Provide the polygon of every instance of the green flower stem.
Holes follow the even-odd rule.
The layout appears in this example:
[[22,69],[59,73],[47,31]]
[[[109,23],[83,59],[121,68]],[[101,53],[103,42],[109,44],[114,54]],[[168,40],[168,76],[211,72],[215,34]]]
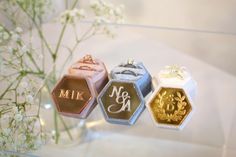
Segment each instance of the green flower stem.
[[78,46],[91,31],[92,31],[93,27],[92,25],[81,37],[82,38],[78,39],[72,48],[73,49],[68,49],[72,52],[74,52]]
[[[45,71],[45,50],[44,43],[42,38],[40,38],[41,50],[41,52],[43,56],[42,63],[41,62],[42,66],[42,70]],[[43,29],[41,24],[40,26],[40,30],[42,30]]]
[[[41,70],[37,64],[31,53],[30,53],[27,51],[26,53],[30,60],[39,72],[40,70],[41,72]],[[22,42],[18,42],[19,45],[22,46],[23,46]]]
[[59,140],[60,134],[58,127],[58,114],[56,110],[54,110],[54,120],[55,134],[55,142],[57,145]]
[[73,51],[70,50],[70,48],[67,48],[70,54],[69,54],[62,65],[62,68],[60,69],[59,76],[61,75],[63,71],[65,66],[69,60],[73,57]]
[[[22,6],[18,3],[18,5],[30,19],[31,19],[35,26],[41,39],[44,43],[48,51],[50,52],[53,59],[53,63],[54,65],[55,63],[57,58],[57,54],[63,37],[66,29],[67,23],[64,25],[60,34],[59,39],[57,43],[57,44],[54,54],[53,52],[44,36],[44,35],[41,28],[38,25],[34,19],[35,18],[32,18]],[[56,110],[54,110],[54,116],[55,134],[55,142],[57,145],[60,135],[58,128],[58,116],[60,117],[63,124],[70,138],[72,139],[72,137],[67,126],[63,120],[58,114]],[[56,70],[55,65],[53,67],[53,77],[54,79],[52,80],[56,80]],[[78,1],[79,0],[75,0],[75,2],[73,6],[73,8],[75,7]]]
[[18,66],[17,65],[13,63],[13,59],[12,61],[7,60],[6,58],[2,57],[3,62],[4,61],[8,63],[6,64],[5,62],[5,65],[9,65],[10,66],[11,64],[11,68],[16,69],[14,70],[18,70]]
[[59,37],[58,42],[57,42],[55,51],[52,56],[53,60],[53,62],[55,62],[57,58],[57,55],[61,42],[65,32],[67,24],[67,22],[66,22],[63,27]]
[[27,55],[34,65],[39,72],[41,72],[42,71],[37,64],[34,58],[33,58],[31,53],[27,52],[26,53]]
[[50,54],[53,56],[53,52],[49,45],[49,44],[45,38],[43,32],[42,31],[35,20],[36,19],[33,19],[31,15],[17,2],[17,4],[21,9],[29,18],[29,20],[30,18],[36,28],[37,31],[40,37],[43,41]]
[[[66,28],[68,24],[68,19],[63,26],[63,27],[60,34],[56,47],[55,51],[53,55],[53,60],[55,61],[56,60],[58,51],[61,44],[61,42],[63,38]],[[74,9],[75,8],[77,3],[78,3],[78,0],[75,0],[71,8],[72,9]]]
[[[35,19],[36,18],[34,14],[32,15],[31,15],[25,10],[23,6],[22,6],[17,2],[18,5],[21,9],[29,18],[33,23],[38,33],[42,43],[41,44],[41,45],[45,46],[51,55],[53,62],[52,82],[56,83],[56,66],[55,64],[57,59],[57,55],[63,39],[66,29],[68,25],[68,21],[64,24],[60,33],[59,38],[56,45],[55,51],[52,50],[49,43],[48,42],[45,37],[41,26],[39,26]],[[73,140],[73,138],[70,132],[68,127],[62,117],[58,114],[56,110],[54,110],[54,115],[55,135],[55,143],[58,143],[59,141],[60,134],[58,125],[58,121],[59,119],[62,123],[64,128],[68,135],[71,140]],[[48,80],[45,75],[39,67],[37,63],[29,52],[27,52],[27,55],[38,71],[32,71],[34,70],[26,71],[21,71],[21,76],[25,76],[28,74],[38,75],[40,76],[41,74],[41,78],[45,78],[45,84],[48,88],[49,92],[50,92],[48,84]],[[64,64],[66,64],[69,59],[72,55],[74,51],[82,40],[89,34],[91,30],[88,30],[80,39],[79,41],[78,39],[75,45],[70,51],[70,53],[68,57],[65,61]],[[78,3],[78,0],[75,0],[71,8],[71,9],[75,8],[77,3]],[[7,90],[11,88],[11,86],[7,89]],[[39,113],[38,111],[38,115],[39,117]]]
[[[53,69],[54,73],[52,74],[54,75],[53,78],[55,79],[53,79],[56,83],[56,70],[55,63],[57,58],[57,54],[63,38],[68,22],[68,20],[64,25],[62,29],[57,43],[56,48],[54,53],[52,53],[53,63],[54,64]],[[59,117],[63,125],[66,130],[67,133],[71,140],[73,139],[67,126],[64,121],[61,117],[59,114],[58,116],[58,114],[56,110],[54,110],[54,115],[55,121],[54,119],[55,129],[55,143],[57,144],[59,139],[60,133],[59,135],[58,124],[57,118],[59,115]],[[73,3],[72,10],[75,7],[78,1],[79,0],[75,0],[74,5]]]
[[34,22],[35,24],[36,30],[37,28],[38,33],[40,36],[40,37],[44,43],[47,49],[52,56],[53,54],[53,52],[50,46],[49,45],[49,44],[45,38],[43,33],[39,26],[38,26],[36,22]]
[[[0,101],[2,99],[12,86],[14,85],[15,81],[16,80],[12,81],[4,91],[0,96]],[[22,76],[20,75],[15,79],[17,80]]]
[[11,107],[9,108],[1,109],[0,112],[0,119],[1,117],[1,116],[7,113],[11,112],[12,108]]

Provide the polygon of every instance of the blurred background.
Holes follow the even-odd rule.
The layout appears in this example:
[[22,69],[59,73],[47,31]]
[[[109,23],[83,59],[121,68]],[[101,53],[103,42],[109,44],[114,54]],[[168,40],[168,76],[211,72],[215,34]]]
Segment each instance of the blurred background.
[[[236,42],[235,38],[236,32],[236,24],[235,20],[236,14],[236,0],[217,0],[213,1],[207,0],[134,0],[136,1],[128,0],[112,0],[113,3],[118,4],[124,4],[127,17],[125,22],[126,24],[135,25],[141,27],[146,27],[154,29],[160,29],[159,36],[150,34],[154,38],[162,39],[166,43],[171,46],[178,49],[183,52],[198,58],[202,60],[234,75],[236,75],[236,68],[235,64],[236,54],[236,48],[235,46]],[[82,0],[81,5],[86,5]]]
[[[126,16],[125,24],[137,27],[146,27],[152,29],[159,29],[158,35],[149,34],[153,38],[158,38],[168,45],[178,49],[184,53],[194,56],[231,74],[236,75],[236,68],[235,64],[236,54],[235,38],[236,34],[236,24],[235,20],[236,14],[236,0],[217,0],[213,1],[207,0],[134,0],[110,0],[115,4],[124,4],[125,8]],[[46,19],[50,20],[58,15],[58,13],[64,10],[68,4],[64,1],[59,1],[55,0],[51,2],[55,9]],[[78,4],[84,8],[89,3],[85,0],[81,0]],[[0,15],[0,20],[4,20],[4,16]]]
[[206,0],[137,0],[133,1],[129,0],[111,0],[116,4],[123,3],[125,7],[127,18],[125,23],[142,27],[146,27],[154,29],[160,29],[159,34],[155,35],[149,34],[154,38],[159,38],[168,45],[178,49],[183,52],[198,58],[202,60],[234,75],[236,75],[236,68],[235,64],[236,54],[236,48],[235,46],[236,42],[235,38],[236,32],[236,23],[234,19],[236,16],[236,0],[216,0],[214,1]]

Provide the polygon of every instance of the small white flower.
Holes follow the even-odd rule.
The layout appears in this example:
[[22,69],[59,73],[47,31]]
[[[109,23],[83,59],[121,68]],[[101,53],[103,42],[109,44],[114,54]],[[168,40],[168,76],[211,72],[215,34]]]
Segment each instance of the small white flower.
[[115,10],[115,14],[117,15],[121,15],[122,13],[122,11],[120,7],[117,7]]
[[23,117],[22,115],[18,113],[17,115],[16,113],[14,117],[15,121],[19,122],[22,121]]
[[55,129],[54,131],[53,129],[51,132],[52,135],[55,135],[56,133]]
[[65,22],[74,23],[76,19],[79,20],[85,17],[85,11],[83,9],[79,9],[75,8],[76,9],[69,10],[65,10],[65,11],[61,13],[60,17],[60,21],[63,25]]
[[73,17],[72,18],[76,16],[78,11],[78,9],[76,8],[70,11],[69,12],[69,16]]
[[21,27],[18,27],[14,30],[18,33],[22,33],[23,31]]
[[91,0],[90,2],[90,6],[93,7],[95,7],[99,5],[99,4],[98,0]]
[[115,7],[112,3],[106,2],[102,0],[97,1],[97,0],[90,2],[90,6],[96,16],[95,15],[94,23],[96,26],[100,26],[101,23],[115,23],[119,24],[124,22],[124,17],[123,13],[124,7],[123,5],[119,5],[118,7]]
[[78,12],[78,16],[81,17],[85,17],[85,10],[83,9],[79,9]]
[[33,103],[34,99],[32,95],[27,95],[26,97],[26,101],[31,104]]

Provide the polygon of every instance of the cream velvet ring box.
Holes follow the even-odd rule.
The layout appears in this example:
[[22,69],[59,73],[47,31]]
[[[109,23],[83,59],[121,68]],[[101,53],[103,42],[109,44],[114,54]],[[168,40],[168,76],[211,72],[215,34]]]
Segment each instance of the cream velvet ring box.
[[157,78],[153,78],[153,82],[155,89],[148,101],[146,105],[155,124],[159,127],[169,128],[176,129],[182,129],[190,119],[195,109],[193,101],[196,93],[197,84],[185,67],[173,66],[167,66],[162,70],[158,73]]

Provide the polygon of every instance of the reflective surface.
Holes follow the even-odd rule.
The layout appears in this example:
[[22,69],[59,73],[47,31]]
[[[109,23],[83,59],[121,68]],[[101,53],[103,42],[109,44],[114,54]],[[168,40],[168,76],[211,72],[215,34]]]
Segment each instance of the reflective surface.
[[91,98],[91,94],[86,80],[84,78],[80,78],[75,76],[71,76],[67,75],[68,76],[65,76],[61,79],[53,90],[52,93],[52,97],[57,108],[59,112],[63,113],[74,114],[79,114],[88,103],[88,102]]
[[132,117],[135,116],[137,110],[144,107],[144,105],[142,101],[142,97],[140,97],[140,93],[138,93],[138,90],[134,83],[128,82],[123,82],[125,81],[120,82],[117,80],[118,81],[113,81],[108,83],[108,84],[103,90],[99,98],[97,99],[101,100],[99,102],[104,112],[107,117],[107,119],[115,122],[119,122],[122,123],[122,120],[125,124],[130,122],[128,121],[131,121]]
[[192,108],[190,103],[183,89],[173,88],[161,88],[157,94],[152,101],[150,105],[153,117],[154,117],[156,122],[161,124],[172,125],[178,126],[182,124],[182,123],[190,112],[191,112]]

